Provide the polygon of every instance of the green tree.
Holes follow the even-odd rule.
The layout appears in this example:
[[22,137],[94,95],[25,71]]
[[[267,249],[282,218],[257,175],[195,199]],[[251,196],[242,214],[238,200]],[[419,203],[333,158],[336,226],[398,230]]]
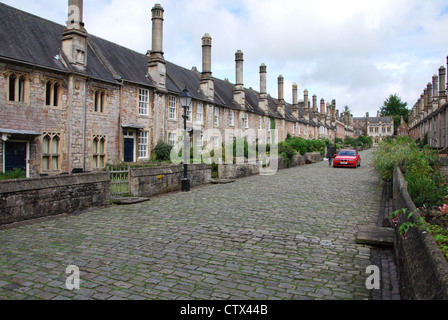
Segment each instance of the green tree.
[[380,115],[384,117],[387,116],[392,116],[394,121],[395,135],[401,123],[401,117],[403,117],[406,123],[408,123],[409,117],[409,111],[407,107],[407,103],[402,101],[400,97],[396,94],[394,94],[389,96],[385,101],[383,105],[380,109]]

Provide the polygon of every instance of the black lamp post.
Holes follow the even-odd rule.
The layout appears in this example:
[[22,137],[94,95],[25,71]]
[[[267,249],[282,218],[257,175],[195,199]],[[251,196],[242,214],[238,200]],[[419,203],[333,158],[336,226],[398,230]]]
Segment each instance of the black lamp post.
[[184,146],[183,150],[184,156],[184,176],[182,180],[182,192],[190,192],[190,179],[188,179],[188,170],[189,150],[190,152],[189,144],[189,140],[187,134],[187,118],[188,120],[187,112],[187,108],[191,106],[192,101],[192,97],[187,88],[185,88],[180,95],[180,99],[181,105],[184,110],[184,116],[183,114],[184,124]]

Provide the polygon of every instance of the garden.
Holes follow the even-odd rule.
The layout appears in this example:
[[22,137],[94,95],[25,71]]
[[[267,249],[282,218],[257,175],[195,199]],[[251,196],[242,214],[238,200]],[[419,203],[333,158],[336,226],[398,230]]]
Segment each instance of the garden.
[[[415,222],[406,222],[399,227],[400,234],[405,238],[410,228],[419,228],[431,234],[448,262],[448,187],[444,177],[440,170],[438,157],[436,151],[423,144],[418,144],[408,137],[401,136],[394,139],[389,139],[381,143],[374,153],[373,160],[374,169],[377,175],[385,181],[392,181],[395,169],[399,167],[403,173],[404,178],[408,185],[408,191],[411,198],[418,209],[419,217]],[[392,213],[389,218],[396,226],[399,218],[402,214],[407,214],[409,219],[415,212],[410,212],[406,209],[401,209]]]

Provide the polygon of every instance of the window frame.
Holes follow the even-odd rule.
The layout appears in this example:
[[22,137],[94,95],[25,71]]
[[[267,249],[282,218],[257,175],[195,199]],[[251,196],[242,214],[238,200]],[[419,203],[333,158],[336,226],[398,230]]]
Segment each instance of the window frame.
[[150,110],[150,91],[149,89],[139,88],[139,95],[138,102],[139,100],[138,107],[138,112],[139,116],[149,116]]
[[139,160],[142,159],[146,160],[149,159],[149,132],[147,131],[139,131],[138,136],[138,158]]
[[[42,162],[41,164],[42,172],[60,172],[61,170],[60,164],[61,156],[60,150],[61,148],[61,135],[58,133],[44,132],[42,138]],[[56,145],[57,149],[55,153],[54,146],[54,141],[58,141]],[[47,145],[48,150],[44,150],[46,145],[45,141],[48,141],[48,147]],[[56,159],[56,169],[54,166],[55,162],[54,159]],[[43,166],[46,162],[47,166]],[[48,159],[45,162],[44,159]]]
[[[92,167],[95,169],[100,169],[105,168],[106,164],[107,155],[106,151],[107,147],[107,139],[105,135],[94,135],[92,141]],[[96,144],[96,151],[94,147],[94,145],[95,147],[95,141],[97,141]],[[103,146],[103,148],[101,151],[101,146]]]
[[197,104],[196,121],[199,124],[203,124],[204,122],[204,107],[203,103],[199,102]]
[[169,98],[169,112],[168,116],[169,120],[177,120],[177,100],[176,96],[170,95]]

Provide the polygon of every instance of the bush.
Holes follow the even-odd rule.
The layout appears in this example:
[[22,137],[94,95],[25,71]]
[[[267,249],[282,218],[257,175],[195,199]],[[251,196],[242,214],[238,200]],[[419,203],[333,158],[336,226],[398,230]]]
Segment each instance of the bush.
[[170,161],[170,156],[173,146],[163,142],[159,142],[154,149],[155,157],[156,160],[159,161]]
[[289,145],[285,142],[280,142],[278,151],[281,156],[283,157],[285,166],[288,168],[289,168],[292,162],[293,158],[296,154],[296,151]]
[[408,137],[398,137],[394,140],[390,140],[382,142],[374,153],[373,159],[375,172],[385,181],[392,181],[394,172],[397,167],[400,167],[408,184],[408,190],[411,197],[417,207],[428,205],[440,205],[444,200],[447,191],[445,185],[444,180],[439,170],[436,170],[437,156],[435,152],[427,147],[420,149],[417,144]]
[[14,171],[10,171],[5,173],[1,173],[0,171],[0,180],[20,179],[22,179],[26,178],[26,172],[20,169],[15,169]]
[[309,145],[308,141],[302,138],[299,137],[295,138],[287,139],[285,142],[297,152],[303,155],[308,152],[309,146]]

